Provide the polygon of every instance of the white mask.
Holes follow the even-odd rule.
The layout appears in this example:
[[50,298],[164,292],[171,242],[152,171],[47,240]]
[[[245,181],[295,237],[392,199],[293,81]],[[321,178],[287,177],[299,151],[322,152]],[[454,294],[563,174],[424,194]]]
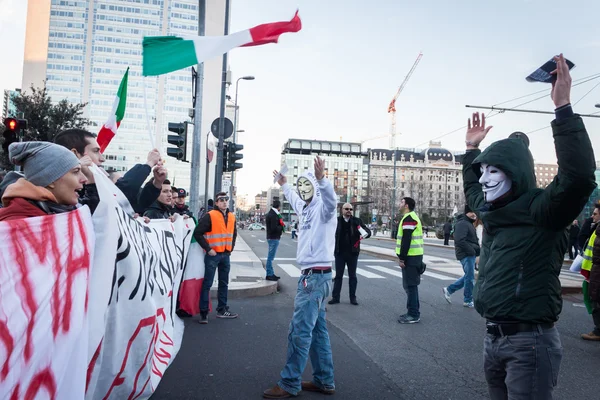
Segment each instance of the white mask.
[[503,171],[496,167],[481,163],[481,171],[482,175],[478,182],[482,185],[482,189],[484,193],[485,200],[488,204],[498,199],[511,190],[512,186],[512,181]]
[[301,199],[305,201],[308,201],[312,199],[314,194],[314,187],[312,183],[308,178],[304,177],[300,177],[297,182],[297,190]]

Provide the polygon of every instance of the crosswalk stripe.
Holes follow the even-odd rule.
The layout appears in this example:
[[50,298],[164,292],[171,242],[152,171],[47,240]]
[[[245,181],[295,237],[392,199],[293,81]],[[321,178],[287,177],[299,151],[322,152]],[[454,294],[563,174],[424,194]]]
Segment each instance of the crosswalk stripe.
[[402,278],[402,273],[389,268],[379,266],[375,265],[367,265],[366,267],[388,274],[398,277]]
[[384,279],[384,277],[367,271],[360,268],[357,268],[356,273],[367,278],[377,278]]
[[291,264],[277,264],[280,268],[284,270],[286,273],[292,277],[298,277],[302,276],[300,271],[295,265]]
[[434,273],[429,271],[425,271],[424,274],[424,275],[432,277],[438,279],[448,281],[453,281],[457,279],[443,275]]

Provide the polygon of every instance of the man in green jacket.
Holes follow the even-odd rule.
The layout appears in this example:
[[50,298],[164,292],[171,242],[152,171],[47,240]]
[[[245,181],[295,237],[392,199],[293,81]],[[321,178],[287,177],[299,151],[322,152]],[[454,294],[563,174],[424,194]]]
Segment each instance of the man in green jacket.
[[559,168],[557,176],[546,189],[536,189],[533,158],[524,139],[516,137],[497,141],[481,152],[478,148],[491,127],[485,127],[485,117],[475,113],[469,122],[466,137],[467,152],[463,161],[464,190],[469,205],[483,222],[485,231],[480,258],[479,274],[474,293],[475,308],[486,320],[487,334],[484,340],[484,369],[491,399],[521,398],[526,399],[551,399],[562,357],[562,347],[560,337],[555,325],[562,308],[561,288],[559,277],[568,243],[566,229],[581,211],[596,185],[594,176],[595,164],[592,146],[581,118],[573,113],[570,103],[571,78],[563,54],[555,58],[557,69],[551,96],[556,108],[552,127]]

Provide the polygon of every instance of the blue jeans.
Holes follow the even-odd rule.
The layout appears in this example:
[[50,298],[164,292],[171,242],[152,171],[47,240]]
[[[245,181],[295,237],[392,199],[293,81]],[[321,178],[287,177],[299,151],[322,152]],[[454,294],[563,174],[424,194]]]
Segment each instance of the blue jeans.
[[451,294],[463,288],[464,286],[464,302],[467,303],[474,301],[473,300],[474,275],[476,256],[469,256],[460,260],[463,267],[464,275],[451,285],[447,287],[448,292]]
[[230,253],[219,253],[215,256],[211,256],[207,253],[205,256],[205,273],[202,288],[200,302],[200,310],[201,314],[207,314],[209,310],[209,302],[210,292],[216,271],[218,268],[218,302],[217,311],[222,312],[228,310],[227,302],[228,290],[228,282],[230,267]]
[[296,230],[292,230],[291,233],[292,236],[290,237],[293,239],[297,237]]
[[313,370],[313,382],[318,386],[323,388],[334,389],[334,380],[332,355],[326,320],[325,301],[331,293],[332,273],[319,274],[315,273],[308,275],[301,275],[294,304],[295,309],[289,329],[288,338],[287,360],[286,365],[281,372],[281,379],[277,384],[284,390],[294,395],[301,391],[301,380],[309,355]]
[[522,399],[551,400],[554,387],[557,383],[562,356],[562,346],[559,334],[556,327],[544,330],[540,329],[533,332],[522,332],[512,335],[498,337],[487,333],[484,340],[484,367],[485,375],[491,400]]
[[280,240],[274,239],[267,239],[269,251],[268,249],[268,255],[266,265],[266,275],[268,276],[272,276],[274,275],[274,271],[272,265],[274,257],[275,259],[276,252],[278,248]]

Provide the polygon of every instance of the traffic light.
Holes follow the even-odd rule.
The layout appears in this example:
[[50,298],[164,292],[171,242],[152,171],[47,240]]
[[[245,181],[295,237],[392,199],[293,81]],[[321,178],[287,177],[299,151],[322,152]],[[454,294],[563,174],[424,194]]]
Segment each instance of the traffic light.
[[232,172],[243,167],[244,164],[236,162],[243,158],[243,155],[238,153],[239,151],[243,150],[244,146],[240,144],[230,143],[228,150],[227,167],[229,172]]
[[230,171],[228,167],[229,157],[229,151],[230,151],[229,147],[229,143],[224,143],[223,146],[223,154],[222,161],[223,159],[222,170],[224,172],[228,172]]
[[168,135],[168,143],[176,146],[176,148],[167,148],[167,155],[175,158],[182,161],[186,161],[187,151],[187,123],[168,123],[168,130],[171,132],[176,133],[176,135]]
[[18,135],[21,129],[26,129],[27,125],[27,121],[26,120],[11,118],[5,118],[3,122],[5,127],[5,129],[3,133],[4,141],[2,146],[5,152],[7,152],[9,145],[15,142],[19,141]]

